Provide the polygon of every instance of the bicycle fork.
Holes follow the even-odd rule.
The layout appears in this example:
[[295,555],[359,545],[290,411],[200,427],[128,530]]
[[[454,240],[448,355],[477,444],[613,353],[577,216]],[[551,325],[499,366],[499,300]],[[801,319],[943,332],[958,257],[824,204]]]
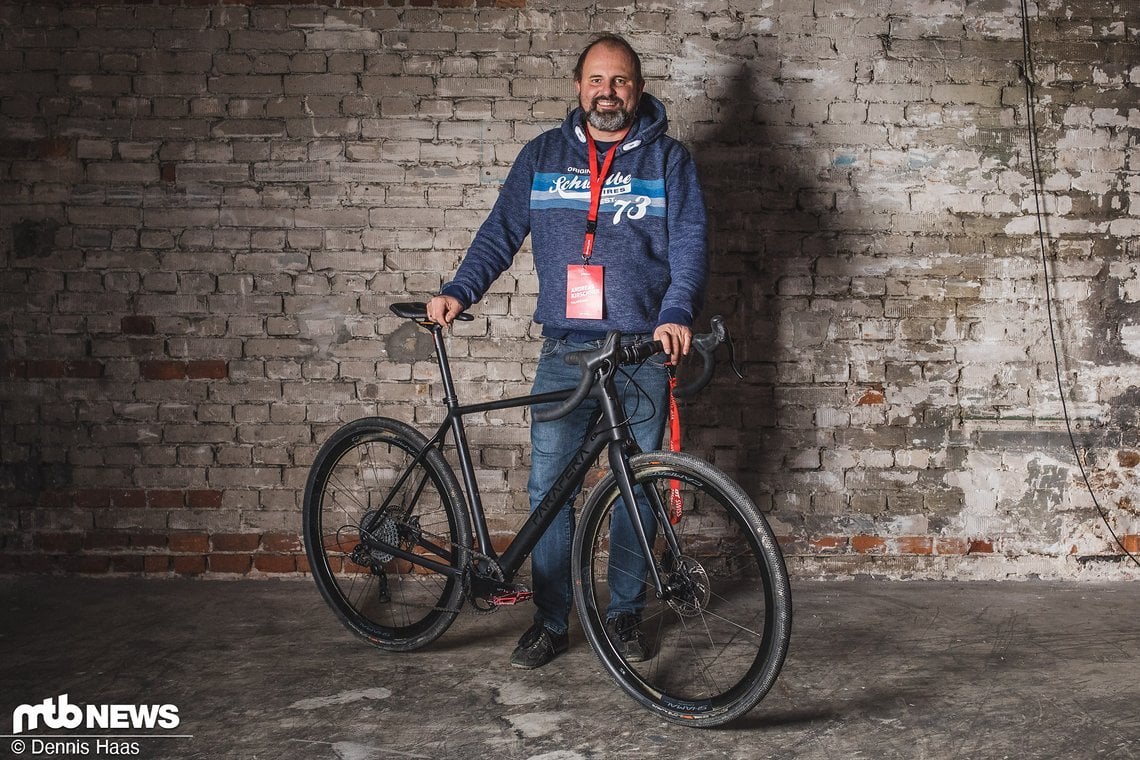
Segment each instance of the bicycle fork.
[[[629,443],[625,441],[616,441],[609,446],[608,455],[610,468],[615,477],[630,521],[648,566],[648,570],[657,598],[663,601],[668,601],[672,594],[671,589],[665,585],[655,561],[651,544],[636,501],[634,476],[629,461]],[[660,533],[666,542],[673,557],[681,557],[681,550],[672,526],[668,518],[666,507],[658,492],[653,488],[642,486],[641,489],[660,528]]]

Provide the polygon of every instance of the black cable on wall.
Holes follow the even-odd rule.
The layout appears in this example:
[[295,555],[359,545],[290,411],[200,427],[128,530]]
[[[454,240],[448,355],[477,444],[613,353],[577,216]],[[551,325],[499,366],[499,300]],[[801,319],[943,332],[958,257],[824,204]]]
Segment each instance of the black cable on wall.
[[1123,553],[1140,567],[1140,560],[1127,549],[1109,521],[1108,516],[1101,504],[1091,483],[1076,441],[1066,400],[1066,391],[1062,376],[1061,361],[1054,320],[1054,310],[1051,292],[1053,287],[1048,258],[1042,196],[1043,187],[1038,134],[1035,112],[1037,102],[1035,90],[1036,80],[1033,62],[1027,0],[1021,0],[1023,51],[1022,76],[1025,84],[1026,116],[1032,179],[1037,223],[1037,233],[1040,249],[1049,331],[1063,416],[1074,456],[1085,485],[1106,528]]

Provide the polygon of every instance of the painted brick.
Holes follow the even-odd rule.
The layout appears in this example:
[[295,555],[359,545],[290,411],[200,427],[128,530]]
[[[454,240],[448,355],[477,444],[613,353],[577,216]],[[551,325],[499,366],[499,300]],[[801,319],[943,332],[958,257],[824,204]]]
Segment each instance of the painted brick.
[[[965,3],[841,0],[787,5],[745,20],[721,2],[699,0],[683,14],[661,3],[540,8],[521,1],[380,2],[345,8],[282,4],[113,3],[63,16],[55,6],[22,0],[7,20],[0,78],[5,96],[0,151],[10,188],[0,205],[13,245],[0,285],[3,450],[52,460],[25,463],[61,480],[34,499],[0,489],[0,497],[25,505],[47,555],[20,554],[19,571],[147,573],[288,573],[308,568],[295,535],[300,490],[316,448],[338,423],[371,413],[435,422],[433,366],[402,340],[387,304],[434,293],[454,270],[526,139],[556,125],[575,96],[568,70],[592,27],[627,30],[642,51],[651,90],[669,104],[671,132],[684,138],[700,167],[712,226],[713,276],[706,313],[728,312],[749,377],[716,379],[715,392],[693,401],[686,429],[692,450],[724,465],[785,521],[780,540],[788,554],[840,554],[872,564],[880,553],[940,559],[942,573],[989,553],[1017,562],[1055,545],[1058,576],[1073,572],[1071,551],[1111,552],[1081,537],[1102,534],[1077,487],[1066,437],[1054,429],[1058,408],[1048,342],[1041,331],[1042,287],[1029,173],[1024,165],[1020,27],[1014,5],[1000,0],[980,5],[967,25]],[[1136,184],[1127,173],[1128,129],[1140,125],[1130,90],[1137,68],[1112,55],[1128,31],[1098,0],[1075,0],[1035,25],[1042,133],[1056,281],[1051,290],[1066,324],[1061,350],[1079,359],[1065,377],[1073,407],[1102,421],[1092,475],[1117,519],[1130,512],[1131,457],[1140,444],[1127,425],[1140,338],[1118,310],[1090,305],[1140,302],[1140,277],[1132,266]],[[530,321],[538,288],[528,247],[449,338],[462,397],[477,399],[524,391],[533,374],[539,334]],[[480,482],[503,497],[490,516],[497,527],[525,508],[526,420],[499,413],[469,434],[485,450]],[[953,535],[960,524],[978,529],[979,538]],[[1030,451],[1049,459],[1048,468],[1029,463]]]

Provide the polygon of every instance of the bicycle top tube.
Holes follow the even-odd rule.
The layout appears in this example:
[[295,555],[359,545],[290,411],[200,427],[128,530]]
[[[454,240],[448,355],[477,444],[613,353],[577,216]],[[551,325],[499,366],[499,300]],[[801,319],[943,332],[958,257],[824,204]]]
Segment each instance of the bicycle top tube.
[[[592,351],[576,352],[565,357],[567,362],[582,367],[582,376],[578,386],[572,389],[571,397],[560,407],[537,413],[536,420],[549,421],[568,414],[587,396],[597,370],[609,362],[626,365],[644,361],[651,356],[662,351],[662,345],[658,340],[622,347],[619,332],[611,331],[601,347]],[[698,375],[688,382],[679,384],[674,391],[675,398],[686,398],[694,395],[711,381],[715,367],[715,351],[722,343],[728,346],[731,366],[738,376],[744,377],[736,362],[734,347],[721,315],[711,317],[711,329],[709,333],[693,335],[692,346],[703,364]],[[400,302],[391,304],[390,309],[394,314],[413,321],[434,332],[443,328],[427,318],[426,302]],[[510,399],[494,403],[497,409],[501,403],[507,406],[520,406],[536,403],[529,397],[518,397],[513,404]],[[447,387],[451,385],[445,355],[441,353],[441,365]],[[467,312],[461,312],[456,318],[462,321],[470,321],[475,318]],[[459,406],[452,391],[449,395],[450,406]],[[486,409],[485,405],[478,405],[482,411]]]

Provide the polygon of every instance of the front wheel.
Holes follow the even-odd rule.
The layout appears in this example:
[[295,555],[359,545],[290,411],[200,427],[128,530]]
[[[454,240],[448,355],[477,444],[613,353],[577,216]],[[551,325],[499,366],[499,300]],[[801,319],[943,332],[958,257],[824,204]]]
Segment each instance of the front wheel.
[[[689,455],[658,451],[631,457],[635,488],[643,512],[655,499],[666,508],[679,504],[681,516],[675,525],[656,524],[649,529],[655,563],[667,593],[658,599],[638,545],[628,539],[628,515],[612,473],[595,488],[585,507],[573,546],[574,594],[585,635],[612,677],[636,701],[667,720],[692,726],[718,726],[751,710],[772,687],[783,664],[790,638],[791,594],[786,568],[777,542],[767,522],[743,490],[713,466]],[[646,651],[638,656],[624,657],[618,627],[605,623],[618,612],[639,614]],[[610,531],[615,522],[627,526]]]
[[[454,620],[465,598],[459,573],[468,563],[472,535],[456,477],[441,454],[415,428],[389,418],[365,418],[341,427],[321,448],[311,468],[304,496],[303,535],[312,574],[324,599],[347,628],[383,649],[405,651],[423,647],[441,635]],[[394,547],[438,568],[393,556]]]

